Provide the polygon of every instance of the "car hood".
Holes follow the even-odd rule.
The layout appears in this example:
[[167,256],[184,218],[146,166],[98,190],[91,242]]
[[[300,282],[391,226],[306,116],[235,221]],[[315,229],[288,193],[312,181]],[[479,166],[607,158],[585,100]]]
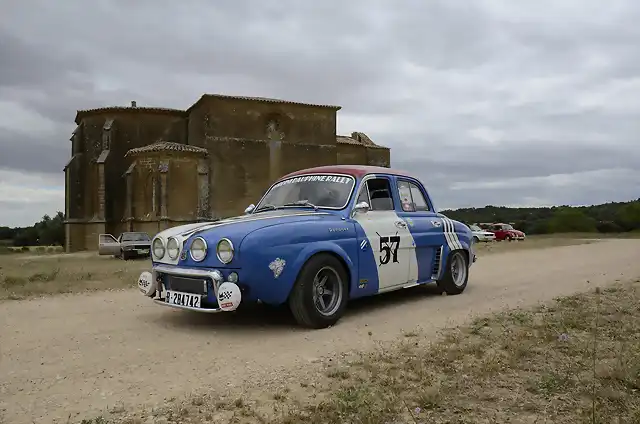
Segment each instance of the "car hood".
[[[155,236],[163,239],[165,243],[169,237],[176,237],[181,245],[181,252],[190,245],[186,241],[193,237],[199,236],[205,239],[209,248],[214,248],[221,238],[228,238],[237,250],[246,235],[256,230],[270,226],[291,222],[296,222],[331,218],[340,219],[336,213],[319,210],[294,208],[296,209],[283,209],[239,216],[221,220],[200,223],[188,224],[170,228],[159,233]],[[177,260],[172,260],[166,255],[159,263],[171,264],[176,265],[180,260],[180,254]]]

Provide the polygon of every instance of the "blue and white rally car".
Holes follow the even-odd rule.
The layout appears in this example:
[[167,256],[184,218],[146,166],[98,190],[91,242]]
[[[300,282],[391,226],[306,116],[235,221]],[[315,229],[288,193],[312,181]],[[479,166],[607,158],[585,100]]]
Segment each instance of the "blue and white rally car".
[[438,213],[428,192],[419,180],[406,173],[381,167],[342,165],[305,169],[284,176],[272,185],[257,205],[250,205],[242,216],[206,223],[196,223],[169,228],[156,235],[152,242],[152,269],[141,274],[138,283],[140,291],[160,305],[193,311],[211,313],[235,310],[241,303],[258,301],[275,306],[287,303],[298,323],[311,328],[322,328],[335,324],[343,314],[348,300],[434,282],[449,295],[461,294],[467,285],[470,265],[476,260],[471,229]]

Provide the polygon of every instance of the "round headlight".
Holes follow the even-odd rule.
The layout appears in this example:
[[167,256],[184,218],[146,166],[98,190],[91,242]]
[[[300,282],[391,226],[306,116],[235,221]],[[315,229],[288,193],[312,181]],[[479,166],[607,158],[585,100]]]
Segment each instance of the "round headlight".
[[236,283],[238,282],[238,274],[235,272],[231,272],[228,276],[228,281],[235,284]]
[[168,240],[167,245],[167,250],[169,257],[173,260],[177,259],[179,255],[179,251],[180,251],[178,242],[176,238],[172,237],[171,236]]
[[165,247],[163,242],[161,238],[157,238],[153,240],[152,246],[153,254],[156,259],[161,259],[164,257],[165,251]]
[[227,264],[233,259],[234,253],[233,245],[229,239],[223,238],[218,242],[216,250],[217,256],[222,263]]
[[191,257],[194,261],[199,262],[203,260],[206,256],[207,252],[207,244],[205,240],[200,237],[196,237],[193,241],[191,245],[190,252]]

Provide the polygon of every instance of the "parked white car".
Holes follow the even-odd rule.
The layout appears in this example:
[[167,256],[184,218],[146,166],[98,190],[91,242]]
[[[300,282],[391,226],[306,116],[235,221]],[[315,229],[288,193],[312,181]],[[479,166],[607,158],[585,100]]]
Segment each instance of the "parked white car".
[[469,226],[472,231],[474,242],[490,242],[495,241],[495,233],[485,230],[484,230],[477,225],[473,224]]

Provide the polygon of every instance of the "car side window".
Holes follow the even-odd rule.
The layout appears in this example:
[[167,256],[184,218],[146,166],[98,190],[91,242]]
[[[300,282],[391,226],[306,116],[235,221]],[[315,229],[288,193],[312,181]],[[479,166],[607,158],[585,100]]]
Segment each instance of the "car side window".
[[402,180],[398,180],[398,191],[403,211],[408,212],[425,211],[429,211],[429,208],[425,199],[425,198],[420,189],[416,184]]
[[371,207],[370,203],[369,193],[366,181],[361,190],[357,199],[356,203],[366,202]]
[[409,183],[411,191],[413,202],[417,211],[429,211],[429,207],[423,194],[418,185],[411,183]]
[[[370,210],[374,211],[387,210],[394,210],[394,205],[389,180],[385,178],[374,178],[376,179],[371,179],[366,182],[370,200]],[[360,202],[360,195],[358,200]]]

